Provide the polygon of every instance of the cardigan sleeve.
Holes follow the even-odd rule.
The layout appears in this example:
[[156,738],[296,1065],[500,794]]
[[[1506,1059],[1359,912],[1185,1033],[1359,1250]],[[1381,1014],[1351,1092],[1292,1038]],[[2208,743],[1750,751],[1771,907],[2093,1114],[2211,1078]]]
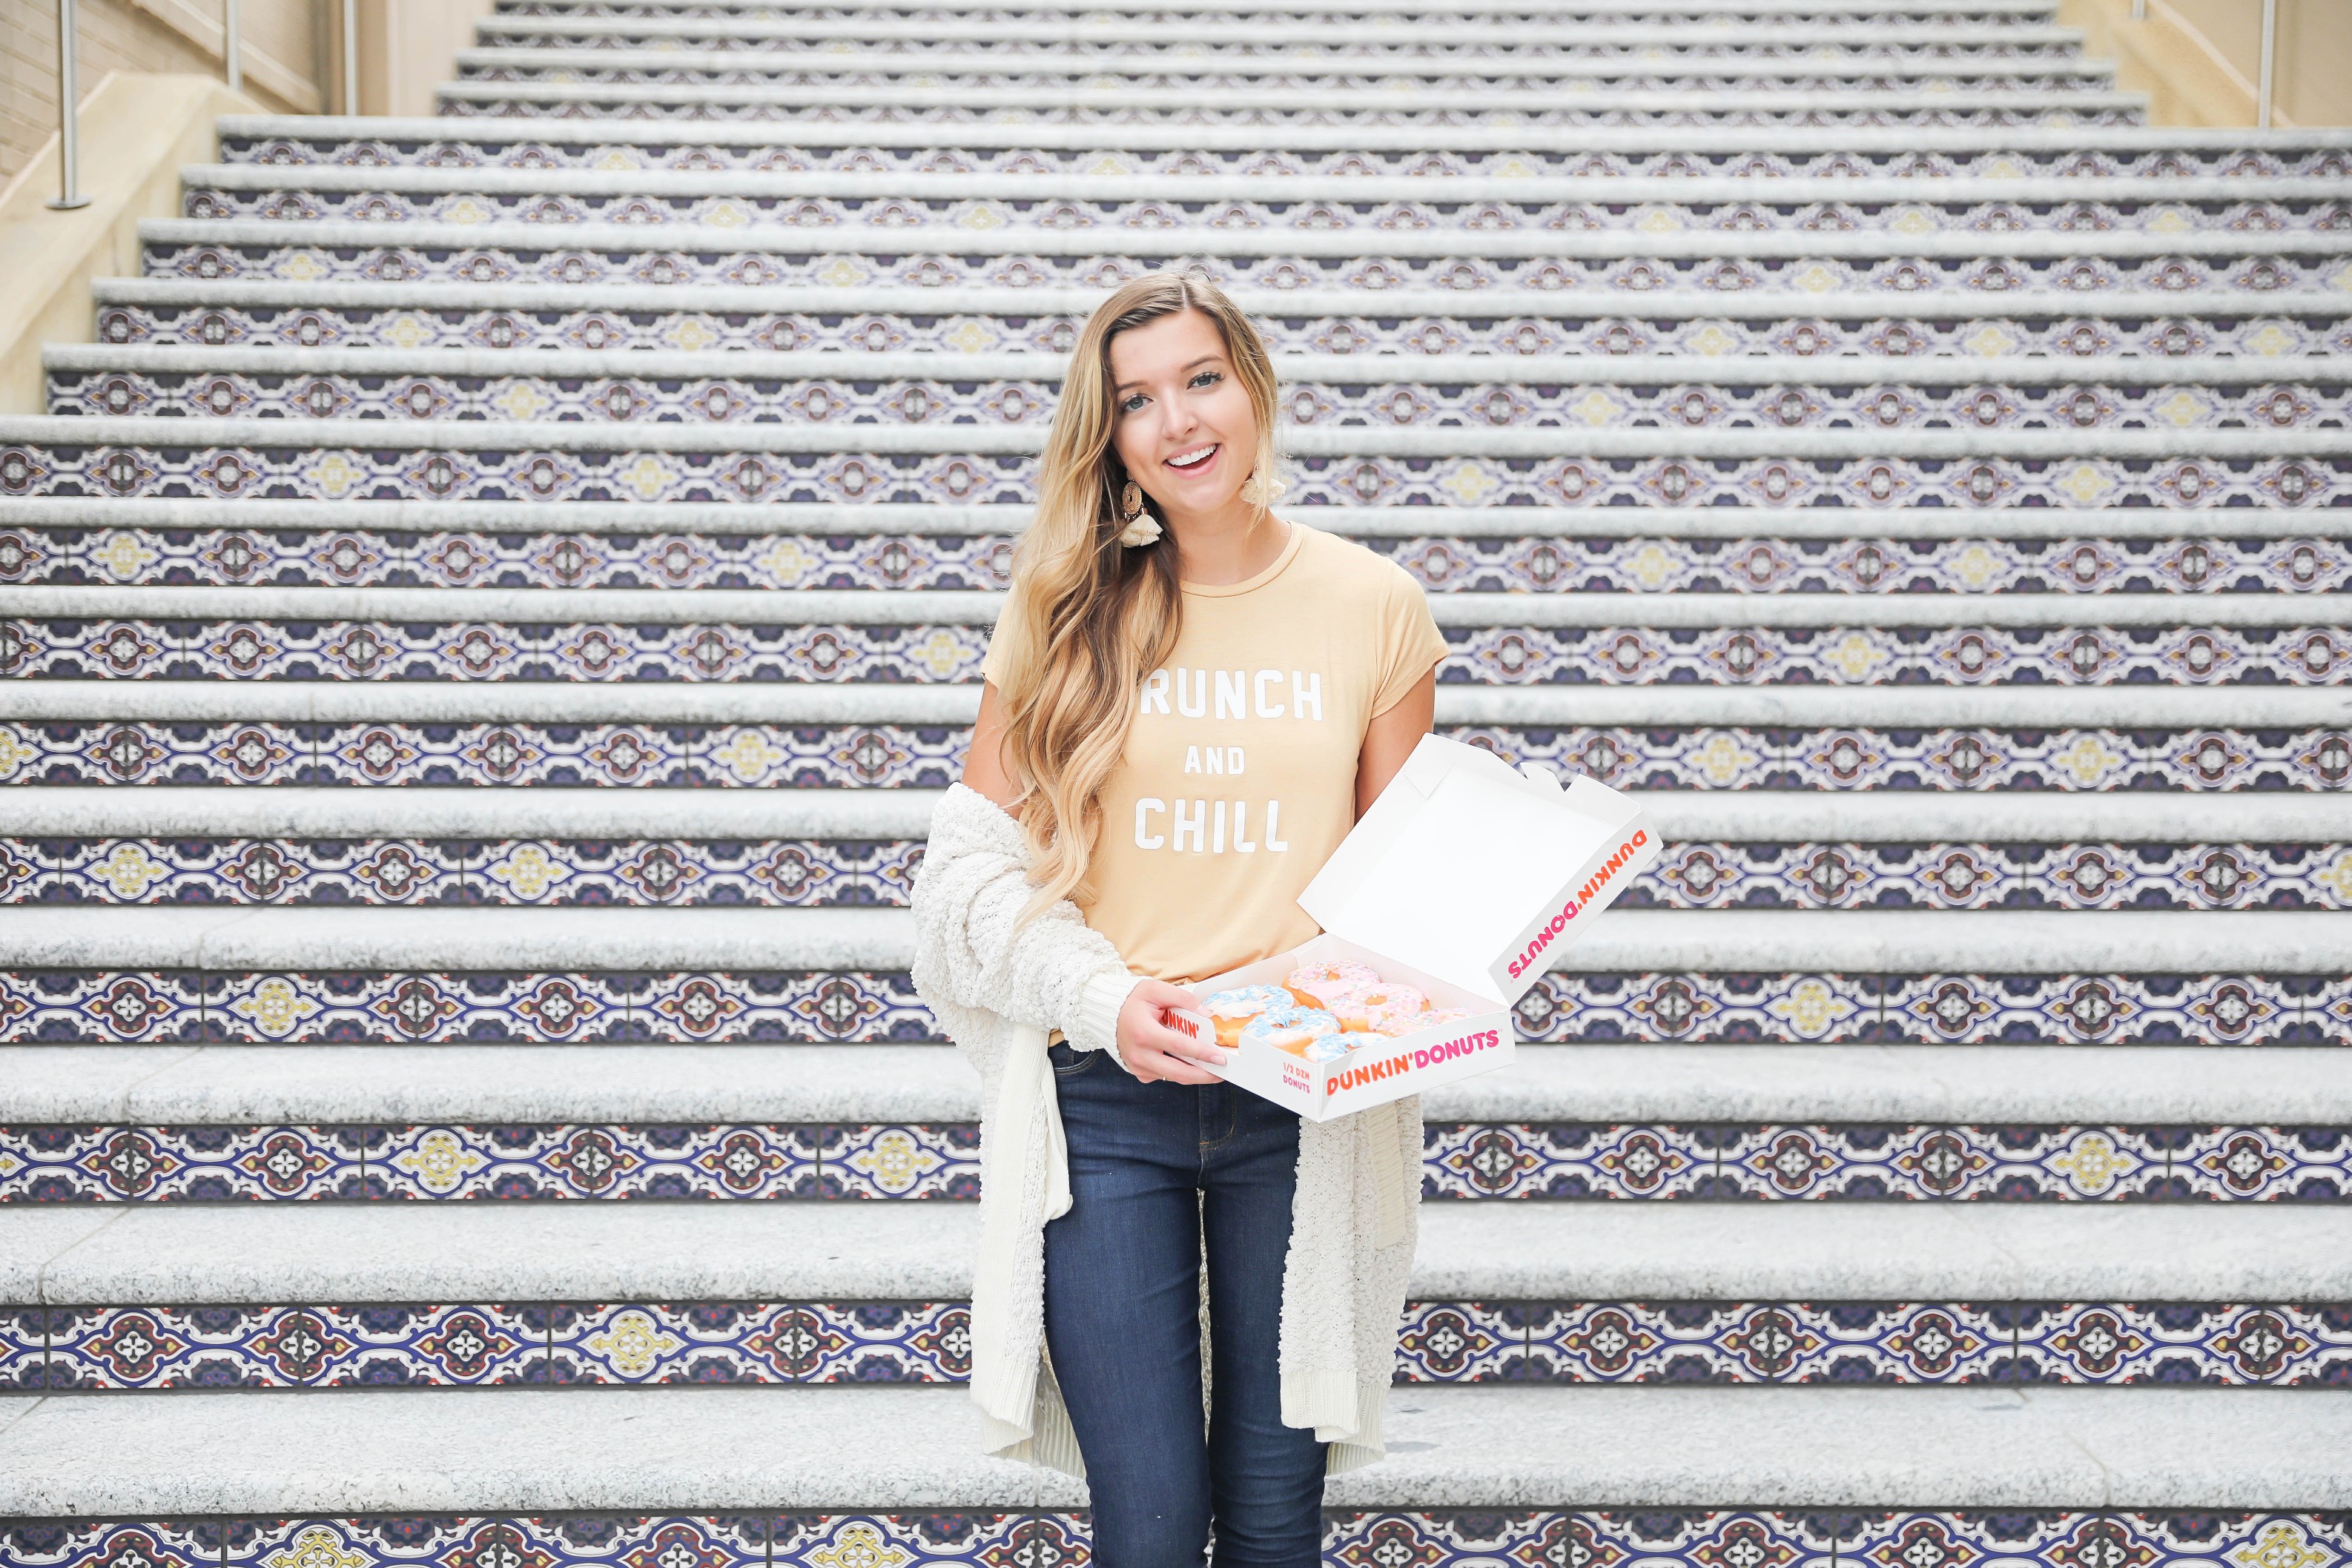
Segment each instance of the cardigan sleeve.
[[1026,846],[1014,820],[981,794],[960,784],[950,787],[935,810],[925,855],[910,895],[917,934],[914,976],[918,991],[943,1015],[959,1009],[989,1013],[1017,1024],[1060,1031],[1076,1049],[1115,1051],[1116,1016],[1137,980],[1109,941],[1087,925],[1075,904],[1064,899],[1024,922],[1021,917],[1036,891],[1026,876]]

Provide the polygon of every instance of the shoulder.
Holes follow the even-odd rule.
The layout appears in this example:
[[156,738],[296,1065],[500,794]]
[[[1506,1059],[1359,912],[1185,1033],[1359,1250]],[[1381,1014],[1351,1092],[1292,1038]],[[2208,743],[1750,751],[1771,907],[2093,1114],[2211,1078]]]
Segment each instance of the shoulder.
[[1351,599],[1367,609],[1422,605],[1425,601],[1424,590],[1402,566],[1360,544],[1295,519],[1290,519],[1301,535],[1301,546],[1293,568],[1308,574],[1323,591]]

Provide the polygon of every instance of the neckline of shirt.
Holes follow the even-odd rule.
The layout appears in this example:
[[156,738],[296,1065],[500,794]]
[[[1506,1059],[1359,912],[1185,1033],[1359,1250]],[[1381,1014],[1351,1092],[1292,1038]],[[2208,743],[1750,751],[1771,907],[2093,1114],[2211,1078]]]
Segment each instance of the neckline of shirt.
[[1265,586],[1281,574],[1293,561],[1301,549],[1307,528],[1295,520],[1286,520],[1290,535],[1274,561],[1257,574],[1235,583],[1220,585],[1204,585],[1185,581],[1180,585],[1185,595],[1217,598],[1238,596]]

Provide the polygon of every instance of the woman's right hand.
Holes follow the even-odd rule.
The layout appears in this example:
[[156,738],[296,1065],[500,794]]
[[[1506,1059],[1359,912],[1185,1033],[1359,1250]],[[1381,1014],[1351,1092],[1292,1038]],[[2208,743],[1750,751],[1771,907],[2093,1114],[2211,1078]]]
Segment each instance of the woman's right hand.
[[1163,1018],[1164,1010],[1178,1008],[1200,1013],[1202,1005],[1192,993],[1162,981],[1142,977],[1131,988],[1118,1013],[1116,1034],[1119,1055],[1129,1071],[1141,1082],[1167,1081],[1191,1084],[1205,1084],[1220,1081],[1201,1063],[1224,1063],[1227,1055],[1213,1040],[1200,1040],[1171,1026]]

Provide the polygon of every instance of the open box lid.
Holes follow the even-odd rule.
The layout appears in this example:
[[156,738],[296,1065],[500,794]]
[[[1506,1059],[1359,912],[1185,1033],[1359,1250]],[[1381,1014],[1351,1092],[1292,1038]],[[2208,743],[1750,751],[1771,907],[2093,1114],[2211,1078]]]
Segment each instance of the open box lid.
[[[1530,938],[1557,915],[1629,837],[1640,814],[1633,800],[1585,778],[1563,789],[1549,770],[1533,764],[1524,775],[1486,750],[1430,735],[1421,740],[1401,770],[1297,900],[1327,931],[1473,992],[1514,1004],[1544,971],[1541,962],[1510,972]],[[1607,884],[1610,897],[1630,878],[1622,870]],[[1596,912],[1609,898],[1597,895],[1584,902]]]

